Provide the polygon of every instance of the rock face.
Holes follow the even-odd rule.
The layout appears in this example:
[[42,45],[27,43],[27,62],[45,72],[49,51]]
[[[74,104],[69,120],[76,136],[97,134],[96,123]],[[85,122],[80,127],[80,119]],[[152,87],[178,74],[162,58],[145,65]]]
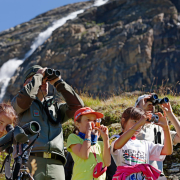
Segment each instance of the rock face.
[[165,161],[164,162],[164,171],[167,176],[168,174],[168,180],[178,180],[180,176],[180,156],[179,154],[180,150],[180,146],[179,144],[177,145],[173,148],[173,152],[172,155],[166,157]]
[[[86,10],[75,19],[68,22],[61,27],[55,30],[50,38],[43,44],[28,58],[24,62],[16,71],[10,82],[5,95],[4,100],[12,99],[22,87],[22,82],[24,71],[34,64],[38,64],[42,66],[61,70],[62,78],[78,90],[87,91],[92,94],[99,95],[104,95],[120,93],[123,91],[141,90],[144,84],[149,91],[153,82],[158,86],[164,81],[174,86],[180,78],[180,63],[179,59],[180,55],[180,0],[109,0],[107,3],[99,7],[92,7]],[[9,29],[0,33],[0,66],[9,59],[16,58],[23,58],[37,35],[51,25],[53,21],[68,15],[70,13],[92,5],[93,1],[89,1],[65,6],[53,10],[38,16],[30,21]],[[174,175],[179,173],[179,155],[173,163],[167,160],[165,164],[167,168],[166,174]],[[179,148],[176,152],[179,153]]]
[[[179,59],[180,53],[180,23],[178,19],[178,5],[179,1],[161,0],[112,0],[99,7],[91,7],[81,14],[76,19],[69,21],[61,27],[55,30],[50,38],[33,53],[17,70],[15,74],[12,78],[8,87],[5,99],[12,98],[22,86],[22,77],[25,70],[34,64],[38,64],[44,67],[45,66],[56,69],[60,69],[63,79],[79,90],[88,92],[95,95],[114,94],[124,91],[130,91],[140,89],[145,85],[146,90],[150,90],[155,78],[157,86],[162,84],[162,80],[167,80],[169,84],[175,85],[180,77],[180,63]],[[63,14],[55,10],[55,12],[51,11],[39,16],[29,22],[25,23],[30,25],[33,20],[39,22],[39,29],[35,26],[27,28],[23,36],[22,32],[18,37],[14,35],[18,26],[14,28],[13,33],[9,29],[9,32],[2,32],[0,38],[7,39],[9,36],[17,41],[23,41],[9,47],[7,44],[1,48],[1,59],[2,63],[9,58],[16,57],[22,57],[30,46],[33,39],[37,34],[48,26],[45,22],[46,19],[51,19],[51,14],[59,16]],[[73,6],[73,10],[81,8],[91,2],[82,3],[76,4],[77,8]],[[15,51],[10,51],[13,46]],[[27,40],[29,36],[31,39]]]
[[[180,22],[178,22],[178,12],[177,7],[179,2],[174,3],[169,0],[112,0],[102,6],[90,8],[73,20],[69,21],[61,27],[55,30],[50,38],[41,46],[19,67],[11,81],[6,93],[5,100],[15,95],[22,85],[22,76],[25,70],[30,66],[34,64],[38,64],[56,69],[60,69],[64,79],[79,90],[87,91],[93,94],[104,94],[119,93],[123,91],[129,91],[137,89],[141,89],[143,85],[146,85],[146,90],[150,88],[155,77],[157,85],[161,84],[163,80],[168,80],[168,83],[175,85],[180,77],[180,63],[178,59],[180,52]],[[2,32],[0,38],[5,40],[1,44],[9,38],[14,40],[10,47],[6,41],[6,45],[1,46],[1,64],[9,58],[18,57],[22,57],[29,48],[34,38],[37,34],[48,26],[54,16],[60,17],[64,13],[58,13],[58,10],[48,12],[37,17],[29,22],[25,23],[14,28],[8,32]],[[88,4],[78,3],[76,7],[80,9]],[[18,27],[23,29],[24,34],[16,32]],[[30,26],[34,22],[39,25]],[[27,26],[27,30],[22,26]],[[14,47],[14,51],[10,50]],[[73,10],[77,9],[73,7]]]
[[0,32],[0,66],[9,59],[16,58],[22,59],[27,51],[29,50],[32,43],[39,33],[43,31],[55,21],[63,17],[68,15],[68,14],[91,5],[92,5],[92,2],[82,2],[80,3],[71,4],[61,7],[57,8],[42,14],[29,21],[11,28],[2,32]]

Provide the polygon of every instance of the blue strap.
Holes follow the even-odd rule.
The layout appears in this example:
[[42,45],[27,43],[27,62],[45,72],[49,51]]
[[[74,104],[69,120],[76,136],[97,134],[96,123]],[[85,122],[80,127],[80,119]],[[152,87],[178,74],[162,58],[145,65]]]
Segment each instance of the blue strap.
[[91,142],[91,139],[86,138],[85,140],[84,138],[84,141],[88,141]]

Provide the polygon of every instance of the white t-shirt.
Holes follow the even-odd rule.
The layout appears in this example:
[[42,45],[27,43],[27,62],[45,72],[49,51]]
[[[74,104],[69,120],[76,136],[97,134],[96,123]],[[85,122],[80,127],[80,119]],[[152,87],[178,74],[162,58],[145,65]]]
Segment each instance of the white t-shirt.
[[[159,131],[161,135],[161,144],[164,144],[164,134],[163,130],[160,126],[150,123],[152,124],[145,124],[143,128],[142,128],[140,132],[136,137],[138,140],[144,140],[149,141],[155,143],[155,132],[156,131],[156,135]],[[163,172],[163,162],[161,161],[149,161],[149,164]],[[178,133],[174,131],[170,131],[171,137],[173,142],[175,135]],[[157,129],[155,130],[154,130],[155,127]],[[157,143],[159,143],[158,141]]]
[[[149,160],[162,161],[164,160],[166,156],[164,155],[160,155],[163,147],[163,145],[159,144],[155,144],[151,142],[143,140],[136,140],[138,139],[133,140],[131,139],[120,149],[113,151],[114,147],[114,144],[116,141],[120,136],[119,135],[115,135],[111,137],[110,142],[112,138],[114,140],[111,144],[111,153],[114,160],[117,166],[132,166],[138,164],[149,164]],[[140,180],[144,179],[142,173],[134,173],[136,174],[132,174],[125,179],[128,180],[136,180],[134,179]]]

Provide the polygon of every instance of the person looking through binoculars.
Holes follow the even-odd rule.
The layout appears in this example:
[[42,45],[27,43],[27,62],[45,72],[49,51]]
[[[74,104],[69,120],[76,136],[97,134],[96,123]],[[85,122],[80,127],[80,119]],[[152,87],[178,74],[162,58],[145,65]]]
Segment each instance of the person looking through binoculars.
[[[23,87],[13,99],[12,104],[17,113],[19,117],[19,121],[18,125],[21,126],[31,121],[35,121],[39,123],[41,127],[40,136],[35,142],[31,151],[28,163],[28,167],[31,172],[31,167],[30,163],[34,158],[37,163],[37,171],[35,172],[34,179],[37,180],[48,179],[61,180],[65,180],[64,173],[64,169],[63,165],[67,162],[64,154],[63,137],[62,127],[61,124],[73,117],[75,112],[80,108],[84,106],[83,102],[73,89],[65,82],[61,78],[60,71],[44,68],[38,65],[34,65],[27,70],[24,75]],[[55,87],[58,92],[62,94],[66,102],[62,104],[55,102],[53,96],[47,98],[48,90],[48,82]]]
[[[139,96],[134,106],[142,109],[145,111],[149,111],[153,113],[154,114],[155,105],[160,105],[162,109],[166,112],[167,117],[175,127],[176,131],[170,131],[171,136],[173,144],[174,145],[175,145],[180,142],[180,124],[173,112],[169,101],[168,98],[158,99],[158,96],[155,94],[149,94],[151,95],[144,94],[146,95]],[[164,144],[164,134],[163,130],[160,126],[156,125],[156,122],[152,123],[146,123],[143,127],[140,132],[136,137],[137,139],[141,140],[145,140],[153,142],[157,144]],[[161,171],[162,173],[158,180],[166,180],[166,178],[163,173],[163,162],[161,161],[150,161],[150,164]]]

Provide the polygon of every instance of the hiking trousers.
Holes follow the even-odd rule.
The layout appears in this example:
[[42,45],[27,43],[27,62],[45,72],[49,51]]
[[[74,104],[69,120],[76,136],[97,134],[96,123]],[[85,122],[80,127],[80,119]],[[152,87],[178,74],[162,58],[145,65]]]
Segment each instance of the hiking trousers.
[[36,161],[37,167],[37,169],[34,175],[33,176],[34,180],[65,180],[64,166],[63,165],[61,161],[53,159],[48,159],[41,157],[30,156],[29,158],[28,165],[27,165],[31,173],[32,171],[31,164],[30,164],[33,159],[37,160]]

